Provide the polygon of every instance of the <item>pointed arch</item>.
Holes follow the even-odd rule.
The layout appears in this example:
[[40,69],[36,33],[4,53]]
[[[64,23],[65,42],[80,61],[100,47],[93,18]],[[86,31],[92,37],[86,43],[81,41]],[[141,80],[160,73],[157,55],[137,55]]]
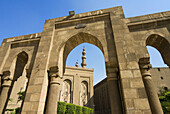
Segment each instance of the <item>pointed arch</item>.
[[103,46],[102,45],[100,41],[94,36],[90,34],[82,32],[81,32],[77,34],[68,39],[66,43],[65,42],[64,53],[63,58],[64,64],[63,62],[64,66],[66,62],[66,59],[68,55],[71,51],[72,50],[77,46],[80,44],[85,43],[89,43],[94,45],[98,47],[103,53],[104,54]]
[[169,60],[170,56],[170,44],[167,39],[157,34],[151,34],[146,40],[146,46],[151,46],[155,48],[160,52],[165,63],[169,66],[170,66],[170,58]]
[[[5,106],[5,109],[8,109],[12,107],[13,108],[19,108],[17,107],[21,108],[22,107],[23,99],[20,99],[18,95],[16,94],[21,93],[25,93],[27,86],[28,78],[26,76],[26,72],[25,68],[28,61],[28,54],[24,51],[23,51],[19,53],[14,59],[11,67],[10,70],[12,73],[11,72],[11,77],[12,81],[11,86],[8,93],[8,98],[6,102],[7,106]],[[10,101],[9,101],[9,98],[14,100]]]
[[80,44],[85,43],[89,43],[94,45],[98,47],[102,52],[105,58],[105,62],[109,61],[108,60],[108,55],[106,47],[104,47],[99,39],[93,35],[92,35],[88,33],[80,32],[81,33],[76,33],[78,34],[74,35],[66,41],[64,47],[63,52],[62,56],[63,54],[63,64],[62,62],[63,66],[63,70],[64,70],[66,62],[67,57],[72,50],[77,46]]

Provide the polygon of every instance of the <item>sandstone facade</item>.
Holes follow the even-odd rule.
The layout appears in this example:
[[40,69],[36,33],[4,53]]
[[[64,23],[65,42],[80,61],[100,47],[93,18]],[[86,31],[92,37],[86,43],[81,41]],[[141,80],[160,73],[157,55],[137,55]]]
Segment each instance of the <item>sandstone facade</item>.
[[159,50],[165,62],[169,67],[170,63],[170,44],[169,46],[170,38],[170,18],[169,20],[170,12],[165,12],[148,15],[129,18],[125,18],[122,7],[114,7],[112,8],[89,12],[76,15],[72,14],[68,16],[46,20],[43,30],[41,33],[27,35],[4,39],[0,49],[0,72],[2,80],[2,87],[0,99],[0,114],[5,110],[11,89],[16,78],[21,76],[24,71],[28,80],[26,88],[26,93],[22,107],[22,114],[41,114],[45,113],[52,114],[56,114],[57,110],[57,102],[59,98],[61,86],[61,80],[64,76],[66,59],[70,51],[78,45],[85,42],[96,45],[103,53],[105,58],[108,88],[110,99],[110,105],[112,114],[120,114],[124,113],[129,114],[151,114],[149,113],[159,114],[163,113],[161,108],[153,82],[151,77],[150,70],[151,66],[149,60],[149,55],[145,46],[152,46]]

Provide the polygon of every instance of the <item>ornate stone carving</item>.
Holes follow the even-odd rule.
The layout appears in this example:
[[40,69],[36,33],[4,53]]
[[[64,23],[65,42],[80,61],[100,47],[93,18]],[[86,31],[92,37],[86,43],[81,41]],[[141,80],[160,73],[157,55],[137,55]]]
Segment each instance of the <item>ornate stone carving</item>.
[[70,103],[71,95],[71,81],[67,80],[66,79],[63,83],[63,89],[62,87],[61,97],[60,101],[64,101],[65,102]]
[[139,64],[141,71],[141,73],[143,77],[150,76],[151,78],[150,70],[152,67],[152,65],[150,63],[150,58],[149,57],[147,58],[142,58],[139,60]]
[[58,67],[59,66],[53,66],[55,67],[50,67],[50,69],[48,71],[50,78],[50,84],[60,84],[58,80],[59,78],[60,80],[59,74],[58,70],[59,72]]
[[10,76],[10,71],[4,71],[3,74],[2,78],[3,82],[2,86],[11,86],[12,78]]
[[87,93],[88,95],[87,91],[88,93],[87,87],[88,89],[87,84],[87,82],[82,82],[81,85],[80,99],[80,105],[83,106],[87,104]]

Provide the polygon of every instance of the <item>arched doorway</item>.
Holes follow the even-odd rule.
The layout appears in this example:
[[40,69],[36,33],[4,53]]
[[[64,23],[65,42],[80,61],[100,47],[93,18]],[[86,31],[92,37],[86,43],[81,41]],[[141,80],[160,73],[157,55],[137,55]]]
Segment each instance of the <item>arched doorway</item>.
[[[53,59],[55,61],[56,61],[55,65],[51,61],[51,64],[49,68],[50,83],[46,110],[46,113],[53,113],[50,111],[57,111],[56,107],[57,105],[57,101],[59,100],[60,86],[61,79],[62,79],[65,72],[66,65],[66,61],[69,53],[77,46],[80,44],[85,43],[89,43],[94,45],[98,47],[102,52],[104,56],[105,60],[107,78],[107,82],[109,91],[110,100],[111,112],[117,114],[122,114],[123,112],[122,103],[121,96],[122,98],[119,76],[119,69],[118,64],[116,51],[115,47],[114,40],[108,37],[108,39],[100,39],[102,38],[99,39],[93,35],[89,33],[81,32],[78,33],[70,37],[66,38],[65,39],[61,44],[55,47],[55,45],[52,50],[53,56],[55,52],[55,54],[58,56],[55,58],[59,59],[57,61]],[[55,48],[60,47],[57,49]]]
[[[86,43],[82,43],[74,48],[69,54],[67,58],[66,63],[65,73],[68,74],[68,67],[70,67],[70,66],[75,69],[78,68],[76,74],[78,74],[73,76],[76,78],[75,81],[79,79],[80,80],[76,85],[81,87],[72,87],[75,89],[72,91],[77,91],[72,93],[76,93],[78,90],[79,92],[79,96],[77,93],[76,97],[76,99],[81,99],[77,102],[72,102],[74,103],[82,106],[86,106],[94,109],[95,113],[98,114],[99,112],[103,114],[108,113],[106,114],[110,114],[111,113],[110,102],[109,93],[107,84],[107,80],[105,62],[104,56],[100,49],[96,46],[92,44]],[[86,68],[83,68],[81,65],[83,61],[82,58],[83,54],[82,56],[83,49],[85,49],[86,55]],[[89,70],[89,73],[87,70],[86,74],[79,73],[84,69],[84,70],[93,69],[93,73],[92,78]],[[90,80],[84,81],[82,80],[86,78],[90,78],[91,81],[92,79],[93,85]],[[93,91],[91,94],[91,86]],[[81,82],[87,82],[85,83],[79,83]],[[74,100],[75,98],[75,97],[73,98]],[[64,76],[65,77],[68,75]],[[90,85],[92,84],[93,86]],[[87,93],[86,91],[87,88]]]

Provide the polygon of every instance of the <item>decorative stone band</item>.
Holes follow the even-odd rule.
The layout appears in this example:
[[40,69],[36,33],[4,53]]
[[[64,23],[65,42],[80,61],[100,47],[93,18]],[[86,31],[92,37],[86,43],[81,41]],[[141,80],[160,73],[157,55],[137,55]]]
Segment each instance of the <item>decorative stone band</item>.
[[48,72],[50,79],[50,84],[59,84],[60,86],[60,81],[58,81],[62,78],[59,76],[59,73],[58,66],[53,66],[55,67],[50,67],[50,70],[49,68]]
[[12,78],[10,76],[10,71],[4,71],[2,77],[3,82],[2,86],[5,87],[10,87],[11,86]]
[[107,80],[118,80],[118,68],[108,68],[107,66]]

